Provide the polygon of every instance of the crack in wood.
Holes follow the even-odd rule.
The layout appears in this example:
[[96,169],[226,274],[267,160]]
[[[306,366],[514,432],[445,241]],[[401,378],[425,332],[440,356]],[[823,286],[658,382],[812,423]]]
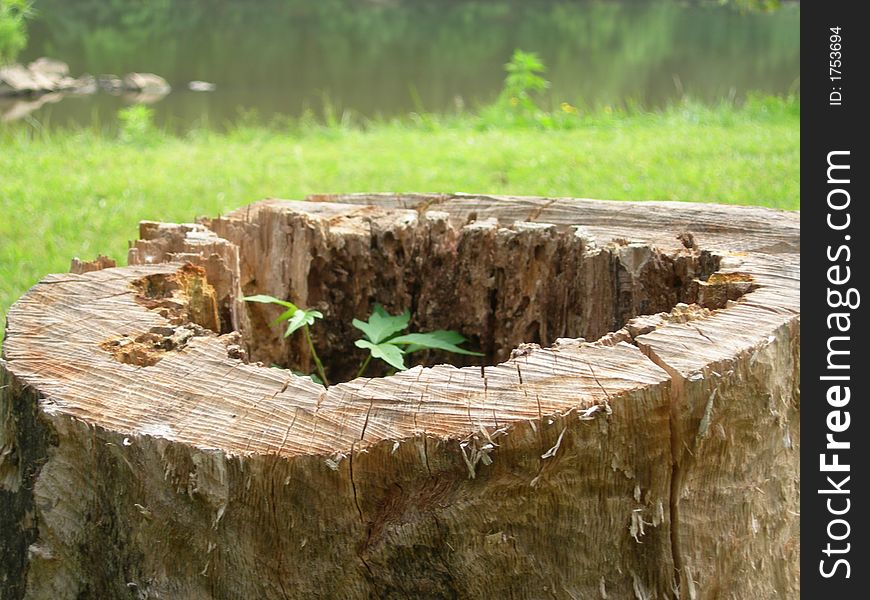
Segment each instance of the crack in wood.
[[527,222],[532,222],[537,220],[543,212],[545,210],[555,204],[560,199],[556,198],[557,199],[552,199],[544,203],[527,216],[525,220]]
[[640,348],[644,354],[654,363],[667,372],[671,380],[671,397],[669,415],[669,423],[671,447],[671,473],[669,491],[670,536],[671,556],[675,573],[674,583],[675,595],[679,599],[682,586],[682,579],[686,575],[684,554],[681,538],[681,523],[680,496],[682,492],[683,476],[683,460],[681,456],[680,447],[687,447],[680,433],[679,420],[679,406],[684,403],[684,379],[681,374],[661,359],[649,346]]

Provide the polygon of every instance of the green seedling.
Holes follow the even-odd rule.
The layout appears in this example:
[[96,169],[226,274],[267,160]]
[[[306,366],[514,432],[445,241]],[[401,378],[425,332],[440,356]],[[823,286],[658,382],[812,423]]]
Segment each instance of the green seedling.
[[328,387],[329,383],[322,363],[316,352],[311,336],[309,327],[314,324],[315,320],[323,317],[322,313],[316,310],[302,309],[290,302],[267,295],[255,295],[242,298],[245,301],[280,305],[288,309],[277,317],[272,323],[277,324],[287,321],[287,325],[284,335],[285,339],[301,328],[316,366],[317,372],[322,384]]
[[482,356],[482,354],[464,349],[458,345],[468,340],[456,331],[438,330],[426,333],[411,333],[398,335],[409,326],[411,315],[408,310],[399,315],[391,315],[379,304],[375,304],[373,312],[366,323],[355,318],[352,322],[353,326],[362,331],[364,335],[363,339],[357,340],[355,346],[369,350],[369,354],[357,373],[357,377],[362,376],[369,364],[372,358],[380,359],[398,370],[407,370],[403,356],[425,349],[437,349],[459,354]]
[[[439,330],[423,333],[400,333],[408,328],[412,314],[407,310],[398,315],[390,315],[381,305],[376,303],[373,312],[367,321],[353,320],[352,325],[363,332],[363,338],[355,341],[357,347],[368,350],[368,354],[357,372],[356,377],[362,376],[373,358],[383,361],[397,370],[406,370],[404,356],[423,350],[432,349],[467,355],[480,356],[484,355],[459,347],[468,340],[457,331]],[[279,305],[288,309],[273,321],[273,324],[288,322],[284,337],[288,337],[301,328],[303,331],[317,369],[317,374],[306,375],[316,382],[328,387],[329,383],[322,363],[315,350],[309,328],[317,320],[324,317],[318,310],[303,309],[290,302],[267,295],[255,295],[242,298],[246,301]]]

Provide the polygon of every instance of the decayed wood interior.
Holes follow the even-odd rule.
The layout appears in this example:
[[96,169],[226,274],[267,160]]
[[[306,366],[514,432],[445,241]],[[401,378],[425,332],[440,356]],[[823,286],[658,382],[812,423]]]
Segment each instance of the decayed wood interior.
[[[0,589],[12,597],[115,597],[133,591],[143,597],[382,598],[578,597],[587,598],[768,598],[793,596],[798,591],[799,305],[799,216],[769,210],[665,203],[612,203],[567,199],[413,195],[317,196],[308,204],[265,201],[198,225],[143,224],[128,267],[48,276],[10,310],[0,372],[0,498],[3,530],[22,533],[0,545]],[[357,379],[325,389],[260,360],[306,367],[304,349],[267,326],[268,308],[241,303],[245,293],[271,293],[325,311],[317,347],[342,375],[359,359],[346,353],[350,316],[365,316],[372,301],[414,310],[416,327],[459,329],[486,351],[486,366],[415,368],[391,377]]]
[[[457,221],[444,212],[376,208],[330,203],[305,204],[267,201],[238,214],[206,221],[200,226],[143,223],[140,241],[133,253],[133,261],[165,260],[167,255],[179,256],[190,237],[210,239],[210,231],[237,246],[239,254],[239,283],[245,295],[268,294],[319,310],[326,316],[312,331],[316,349],[328,368],[331,382],[351,380],[366,355],[351,344],[361,333],[350,325],[353,318],[365,319],[377,301],[394,314],[411,309],[413,330],[454,329],[469,338],[468,347],[486,354],[480,358],[436,352],[416,354],[416,364],[490,365],[508,360],[512,350],[525,343],[549,346],[558,338],[595,340],[622,327],[633,316],[669,311],[678,303],[707,305],[718,300],[699,295],[699,288],[717,268],[719,256],[699,248],[689,236],[667,251],[621,238],[601,247],[580,227],[519,221],[500,225],[496,219]],[[286,342],[273,319],[281,312],[278,307],[253,304],[244,307],[243,344],[252,360],[305,372],[313,371],[308,348],[300,335]],[[220,331],[227,332],[233,327],[226,301]],[[387,366],[375,364],[369,375],[383,375]]]
[[[436,352],[413,357],[418,364],[490,365],[508,360],[511,351],[524,342],[548,346],[559,338],[584,338],[591,341],[619,328],[636,315],[670,311],[677,304],[698,301],[698,281],[705,281],[718,264],[718,257],[689,243],[666,252],[624,239],[601,247],[580,228],[520,221],[501,226],[495,219],[456,222],[443,212],[366,208],[337,204],[267,203],[246,214],[242,226],[234,215],[205,223],[213,232],[239,246],[242,290],[246,295],[269,294],[320,310],[326,316],[313,331],[316,348],[328,367],[331,381],[351,380],[365,355],[351,343],[361,335],[350,325],[353,318],[365,319],[377,301],[394,314],[411,309],[413,330],[454,329],[469,337],[469,347],[486,354],[482,359]],[[274,306],[248,305],[249,327],[241,328],[251,359],[309,372],[313,369],[301,336],[287,344],[272,321],[280,311]],[[385,367],[376,365],[370,374],[383,375]],[[159,237],[179,235],[164,228]]]

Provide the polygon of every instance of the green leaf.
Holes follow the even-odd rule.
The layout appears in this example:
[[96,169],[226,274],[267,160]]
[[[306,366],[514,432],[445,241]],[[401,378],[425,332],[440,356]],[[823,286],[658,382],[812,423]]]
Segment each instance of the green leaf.
[[404,363],[402,350],[398,347],[389,343],[375,344],[367,340],[362,339],[356,341],[355,345],[360,348],[364,348],[368,349],[373,357],[384,361],[399,370],[406,370],[407,368]]
[[425,334],[426,335],[431,336],[448,343],[457,344],[461,344],[467,341],[467,339],[463,335],[456,331],[452,330],[436,330]]
[[[438,330],[427,333],[428,336],[433,336],[442,341],[451,344],[459,345],[467,341],[466,338],[456,331],[450,330]],[[405,354],[408,354],[433,347],[429,345],[417,343],[409,343],[404,349]],[[393,338],[391,342],[399,338]],[[401,341],[398,343],[406,343]]]
[[294,307],[289,309],[285,312],[280,315],[269,324],[273,324],[271,325],[277,324],[283,321],[289,320],[298,309]]
[[374,344],[378,344],[384,341],[393,335],[407,328],[411,316],[409,309],[400,315],[390,316],[380,304],[375,304],[373,312],[366,323],[355,318],[352,322],[353,326],[362,331],[368,339]]
[[373,309],[373,313],[383,317],[389,318],[391,316],[386,310],[380,303],[375,303]]
[[396,345],[409,345],[409,350],[414,347],[414,351],[426,348],[443,350],[454,353],[467,355],[484,356],[480,353],[471,351],[461,348],[457,344],[467,341],[462,335],[455,331],[440,330],[427,333],[413,333],[400,336],[390,339],[388,343]]
[[290,336],[294,332],[302,327],[306,324],[306,316],[305,311],[297,310],[289,320],[288,323],[287,328],[284,334],[285,338]]
[[295,310],[297,307],[293,303],[279,299],[269,295],[255,295],[243,297],[243,300],[249,302],[254,302],[272,304],[277,304]]
[[322,318],[323,314],[316,310],[311,310],[297,309],[290,318],[284,336],[285,338],[290,336],[294,332],[300,328],[307,325],[312,325],[317,318]]

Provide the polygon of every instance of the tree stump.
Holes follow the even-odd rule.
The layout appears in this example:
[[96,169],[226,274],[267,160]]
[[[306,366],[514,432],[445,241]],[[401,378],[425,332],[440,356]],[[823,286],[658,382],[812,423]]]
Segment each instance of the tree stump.
[[[126,267],[48,276],[10,308],[0,372],[0,598],[15,598],[347,598],[554,598],[649,599],[796,598],[799,592],[799,215],[769,210],[714,205],[446,195],[313,196],[309,202],[261,201],[223,217],[186,225],[142,223]],[[366,317],[375,301],[392,311],[411,309],[415,328],[460,330],[486,355],[446,366],[444,355],[427,355],[427,364],[391,376],[351,379],[359,359],[350,320]],[[311,334],[334,383],[327,389],[272,364],[311,372],[307,347],[268,323],[279,313],[275,307],[242,303],[241,296],[256,293],[285,297],[325,313]]]

